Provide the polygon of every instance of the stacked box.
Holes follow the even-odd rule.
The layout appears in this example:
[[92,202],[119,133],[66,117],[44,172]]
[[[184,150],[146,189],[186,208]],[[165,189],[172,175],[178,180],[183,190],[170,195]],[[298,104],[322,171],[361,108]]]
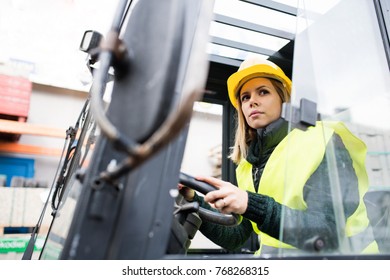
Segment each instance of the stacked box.
[[[0,216],[0,228],[11,227],[17,228],[20,227],[34,227],[38,222],[42,213],[47,197],[49,191],[47,189],[31,188],[8,188],[0,187],[0,197],[1,201],[0,208],[2,214]],[[45,214],[41,224],[41,228],[40,232],[47,232],[49,226],[51,221],[51,208],[47,207],[45,210]],[[0,236],[3,234],[0,231]]]
[[0,74],[0,115],[6,115],[27,118],[29,112],[31,92],[32,92],[32,83],[28,79],[23,77]]

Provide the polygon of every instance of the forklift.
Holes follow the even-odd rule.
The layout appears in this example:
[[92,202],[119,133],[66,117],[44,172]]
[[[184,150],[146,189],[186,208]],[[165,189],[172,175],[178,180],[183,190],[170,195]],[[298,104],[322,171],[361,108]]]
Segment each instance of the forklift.
[[[93,76],[90,93],[75,125],[69,130],[66,144],[50,195],[52,221],[39,259],[94,260],[200,259],[206,258],[231,259],[390,259],[390,93],[390,0],[350,0],[328,1],[319,9],[315,0],[299,0],[294,7],[278,1],[258,0],[228,1],[255,11],[268,10],[293,19],[296,25],[291,32],[250,21],[251,17],[240,19],[219,13],[216,8],[222,1],[198,0],[142,0],[136,1],[120,0],[107,35],[91,30],[85,32],[79,48],[88,54],[88,66]],[[367,144],[366,166],[369,179],[369,189],[364,199],[372,230],[379,249],[377,254],[360,254],[354,251],[344,242],[342,222],[335,233],[340,239],[340,247],[331,252],[322,249],[314,240],[306,250],[292,250],[280,249],[276,254],[255,256],[260,241],[254,235],[240,250],[230,251],[221,248],[193,248],[194,241],[204,220],[235,227],[240,221],[239,215],[209,212],[197,204],[185,202],[177,190],[178,183],[183,183],[203,195],[216,188],[193,178],[194,174],[183,170],[183,162],[191,134],[189,130],[195,104],[200,102],[220,107],[221,145],[220,178],[236,184],[235,167],[226,157],[233,143],[235,110],[229,102],[226,85],[227,78],[233,74],[248,53],[262,54],[281,67],[294,83],[291,103],[285,108],[284,117],[291,124],[290,129],[305,129],[316,124],[318,120],[341,121]],[[262,45],[255,46],[229,38],[235,38],[232,33],[220,37],[210,34],[210,27],[221,25],[282,39],[286,43],[276,51]],[[331,161],[327,175],[332,183],[335,216],[343,211],[339,201],[336,163]],[[34,244],[39,233],[40,219],[32,234],[23,259],[31,259]],[[228,48],[236,50],[241,55],[231,56],[222,53]],[[335,159],[334,151],[327,151],[327,158]],[[281,226],[290,226],[286,217]],[[204,136],[197,141],[207,141]]]

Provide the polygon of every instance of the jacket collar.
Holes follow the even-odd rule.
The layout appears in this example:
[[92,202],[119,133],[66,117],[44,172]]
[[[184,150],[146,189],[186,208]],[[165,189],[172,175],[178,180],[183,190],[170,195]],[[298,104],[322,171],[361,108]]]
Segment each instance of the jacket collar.
[[257,137],[250,143],[248,152],[247,161],[253,164],[257,164],[261,159],[265,155],[270,155],[275,147],[284,139],[288,132],[288,122],[281,118],[270,124],[266,127],[257,130]]

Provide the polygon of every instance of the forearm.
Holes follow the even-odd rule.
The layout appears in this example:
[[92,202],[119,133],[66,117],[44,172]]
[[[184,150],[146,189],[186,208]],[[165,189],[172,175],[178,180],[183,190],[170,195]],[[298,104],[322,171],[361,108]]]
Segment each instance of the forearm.
[[273,198],[264,195],[248,192],[248,206],[246,211],[242,216],[256,223],[259,229],[263,232],[275,238],[279,238],[280,229],[281,211],[281,204],[275,202]]

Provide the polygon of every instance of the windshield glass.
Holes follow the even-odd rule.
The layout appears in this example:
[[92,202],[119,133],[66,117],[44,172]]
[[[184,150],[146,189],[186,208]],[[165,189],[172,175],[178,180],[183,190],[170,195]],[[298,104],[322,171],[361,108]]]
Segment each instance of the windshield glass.
[[[284,175],[285,182],[284,193],[279,199],[289,206],[283,209],[282,222],[279,241],[270,240],[264,235],[263,245],[271,245],[276,241],[281,248],[268,253],[280,256],[318,254],[338,255],[389,253],[390,168],[390,127],[389,123],[390,87],[389,71],[373,1],[332,1],[332,5],[324,13],[316,11],[316,1],[305,0],[299,3],[298,24],[294,53],[292,107],[287,117],[290,121],[290,133],[285,147],[289,152],[285,162]],[[320,121],[313,127],[308,128],[300,119],[309,116]],[[296,191],[301,194],[295,197]]]

